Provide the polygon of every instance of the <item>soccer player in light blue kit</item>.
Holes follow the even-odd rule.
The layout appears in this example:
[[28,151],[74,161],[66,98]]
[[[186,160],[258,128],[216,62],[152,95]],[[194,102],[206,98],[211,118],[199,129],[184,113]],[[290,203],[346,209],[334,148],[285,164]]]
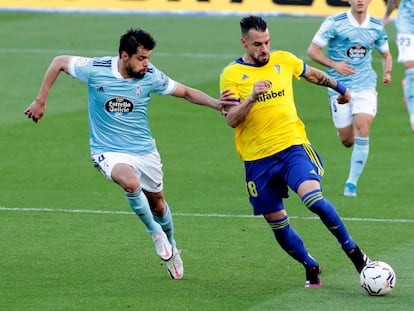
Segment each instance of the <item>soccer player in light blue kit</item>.
[[[351,101],[344,105],[338,105],[336,101],[337,93],[328,88],[330,109],[333,121],[343,145],[347,147],[354,146],[351,157],[349,174],[345,184],[344,195],[353,197],[357,195],[356,189],[358,180],[368,160],[370,127],[377,112],[377,93],[376,88],[377,76],[372,67],[372,50],[377,49],[381,55],[383,72],[382,81],[384,85],[389,85],[391,81],[392,57],[389,49],[388,38],[382,22],[371,17],[367,10],[371,0],[349,0],[351,8],[347,11],[327,17],[314,36],[308,50],[308,55],[317,62],[327,67],[327,73],[351,90]],[[327,45],[327,55],[322,51]]]
[[129,205],[146,227],[154,242],[157,253],[162,260],[166,261],[167,270],[172,278],[179,279],[183,278],[184,269],[182,260],[174,238],[174,225],[170,210],[163,194],[163,177],[162,164],[148,123],[147,112],[151,94],[170,95],[183,98],[192,103],[206,106],[220,111],[229,104],[223,94],[219,101],[200,91],[181,84],[171,79],[153,65],[149,60],[156,43],[150,34],[140,29],[130,29],[120,37],[119,55],[115,57],[98,57],[92,58],[64,55],[55,57],[46,72],[37,97],[25,111],[26,116],[37,123],[45,113],[48,93],[61,72],[65,73],[88,84],[88,112],[90,135],[90,150],[94,166],[108,178],[123,188]]
[[397,35],[396,41],[398,50],[398,62],[403,63],[405,68],[405,77],[403,81],[403,89],[405,102],[408,110],[411,129],[414,133],[414,0],[388,0],[387,7],[383,20],[384,26],[388,23],[390,15],[398,5],[398,11],[395,23]]

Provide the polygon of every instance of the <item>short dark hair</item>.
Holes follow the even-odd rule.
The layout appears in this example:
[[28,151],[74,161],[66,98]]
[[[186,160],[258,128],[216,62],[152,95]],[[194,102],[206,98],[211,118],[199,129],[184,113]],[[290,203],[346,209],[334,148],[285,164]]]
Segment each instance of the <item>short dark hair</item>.
[[248,33],[250,29],[254,29],[262,32],[266,31],[267,27],[267,24],[265,20],[261,17],[253,15],[249,15],[251,16],[244,17],[240,22],[241,32],[243,36],[247,36]]
[[156,45],[156,41],[154,39],[150,34],[143,30],[138,28],[131,28],[124,34],[120,37],[119,52],[119,56],[123,50],[130,56],[136,53],[138,48],[142,47],[148,50],[153,50]]

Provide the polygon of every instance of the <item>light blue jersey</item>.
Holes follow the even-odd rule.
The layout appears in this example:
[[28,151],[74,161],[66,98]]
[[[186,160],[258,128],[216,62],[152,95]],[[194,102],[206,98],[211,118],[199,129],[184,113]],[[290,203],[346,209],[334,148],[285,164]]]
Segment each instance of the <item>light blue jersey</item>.
[[150,63],[148,71],[142,79],[123,79],[118,70],[118,57],[89,58],[79,57],[72,57],[69,66],[69,75],[88,84],[88,116],[90,136],[91,155],[106,152],[119,152],[142,155],[150,153],[155,147],[155,142],[151,133],[147,116],[147,111],[151,93],[162,95],[174,93],[177,83],[160,71]]
[[[373,18],[368,15],[362,25],[357,22],[349,11],[329,16],[322,24],[312,40],[313,43],[321,47],[328,46],[327,56],[331,59],[338,62],[348,60],[350,65],[354,66],[356,73],[350,76],[343,76],[331,68],[327,68],[327,73],[337,80],[343,83],[353,92],[357,92],[369,89],[376,89],[377,79],[377,75],[372,66],[372,50],[376,48],[381,54],[389,51],[388,37],[381,21]],[[333,90],[328,88],[329,96],[338,94]]]
[[400,5],[399,3],[397,17],[395,21],[396,29],[398,33],[403,34],[410,34],[414,35],[414,0],[401,0]]

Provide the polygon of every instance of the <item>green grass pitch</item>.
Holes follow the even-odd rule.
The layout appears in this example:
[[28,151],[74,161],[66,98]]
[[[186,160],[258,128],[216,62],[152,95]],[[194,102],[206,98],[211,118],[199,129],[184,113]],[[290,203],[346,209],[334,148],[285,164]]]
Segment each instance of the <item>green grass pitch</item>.
[[[302,236],[311,253],[321,262],[324,286],[320,289],[304,289],[304,269],[284,253],[276,243],[264,219],[252,217],[243,182],[243,166],[236,154],[233,143],[233,131],[217,112],[168,97],[154,97],[149,113],[152,128],[164,163],[166,196],[175,217],[176,236],[185,264],[185,278],[179,282],[170,279],[140,221],[131,213],[121,189],[94,170],[89,158],[85,84],[62,74],[49,96],[47,113],[39,125],[27,120],[23,112],[36,95],[43,75],[52,58],[59,53],[92,56],[116,55],[120,34],[130,27],[141,27],[151,32],[158,42],[151,61],[174,79],[218,97],[218,75],[224,66],[242,53],[239,41],[238,17],[153,16],[137,15],[9,13],[0,13],[1,112],[0,191],[0,310],[14,311],[81,310],[219,310],[234,311],[289,310],[361,310],[410,310],[413,304],[414,272],[414,215],[412,205],[414,134],[410,131],[406,109],[403,104],[401,84],[403,69],[401,64],[394,65],[392,86],[386,87],[379,84],[379,111],[372,128],[369,162],[359,183],[357,199],[342,197],[343,185],[348,172],[350,150],[341,146],[330,119],[326,90],[303,81],[295,82],[298,111],[306,125],[310,139],[325,162],[324,194],[334,203],[356,241],[374,259],[385,261],[392,265],[397,275],[396,289],[386,297],[368,297],[359,286],[359,277],[335,240],[293,193],[286,203],[292,224]],[[289,50],[314,65],[306,55],[306,50],[322,18],[268,17],[273,49]],[[394,60],[397,54],[394,42],[395,32],[393,23],[387,26]],[[375,52],[374,66],[380,71],[381,61]]]

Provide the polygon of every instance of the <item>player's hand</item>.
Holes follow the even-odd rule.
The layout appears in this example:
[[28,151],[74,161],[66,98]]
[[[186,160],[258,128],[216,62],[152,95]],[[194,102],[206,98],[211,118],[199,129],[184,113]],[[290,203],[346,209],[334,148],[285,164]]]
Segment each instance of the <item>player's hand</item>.
[[219,101],[219,105],[218,109],[221,113],[222,115],[226,116],[229,109],[229,108],[237,105],[240,103],[240,99],[235,97],[235,92],[233,92],[228,89],[221,92]]
[[25,115],[32,120],[37,123],[43,116],[45,112],[46,108],[46,104],[36,99],[32,103],[24,112]]
[[349,60],[347,60],[340,62],[336,62],[333,68],[333,69],[339,73],[344,76],[349,76],[355,74],[355,67],[349,64],[348,63]]
[[262,80],[257,82],[256,82],[253,87],[253,91],[251,95],[250,96],[252,101],[255,102],[259,99],[261,95],[266,93],[270,89],[272,85],[271,81],[267,80]]
[[272,85],[272,83],[268,80],[262,80],[260,81],[259,81],[254,84],[253,92],[256,96],[257,94],[257,100],[259,96],[267,92]]
[[339,105],[340,104],[344,104],[348,103],[351,99],[351,95],[349,90],[347,89],[346,93],[344,95],[340,94],[338,94],[337,99],[336,99]]
[[392,80],[391,78],[391,74],[388,72],[386,73],[384,73],[383,76],[383,84],[386,85],[390,85]]

